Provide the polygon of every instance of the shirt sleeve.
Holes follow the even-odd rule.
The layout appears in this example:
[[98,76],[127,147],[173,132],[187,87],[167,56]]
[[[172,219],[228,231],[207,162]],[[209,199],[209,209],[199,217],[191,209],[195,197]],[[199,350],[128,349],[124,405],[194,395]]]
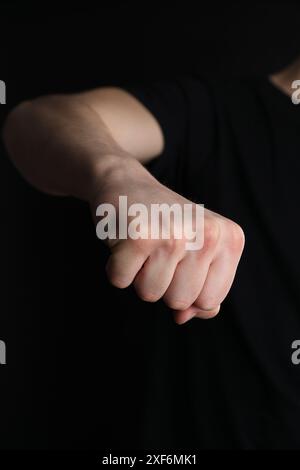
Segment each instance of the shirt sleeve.
[[130,85],[122,87],[144,105],[158,121],[164,136],[164,149],[161,155],[151,161],[147,166],[150,172],[160,181],[178,192],[185,193],[185,187],[188,182],[190,172],[198,169],[199,165],[203,162],[208,152],[208,142],[212,143],[212,128],[213,108],[209,88],[199,77],[182,76],[172,80],[163,80],[141,85]]

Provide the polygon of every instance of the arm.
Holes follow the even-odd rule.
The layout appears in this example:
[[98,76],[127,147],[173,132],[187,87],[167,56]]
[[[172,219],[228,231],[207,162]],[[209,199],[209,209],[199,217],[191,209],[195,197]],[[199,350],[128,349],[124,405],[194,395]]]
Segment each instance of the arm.
[[90,190],[90,179],[96,173],[105,173],[115,168],[122,167],[124,158],[132,164],[134,159],[145,162],[159,154],[163,147],[163,137],[158,124],[149,112],[124,90],[105,88],[76,95],[58,95],[40,98],[22,103],[13,110],[8,117],[3,132],[4,140],[9,153],[15,165],[27,180],[39,189],[52,194],[70,195],[85,199],[90,195],[85,192]]
[[[41,190],[54,194],[70,195],[89,201],[94,214],[97,206],[102,202],[110,202],[117,206],[118,195],[127,195],[129,204],[139,202],[150,207],[150,203],[185,204],[190,202],[159,183],[141,164],[162,153],[164,138],[159,124],[146,108],[125,91],[115,88],[104,88],[75,95],[51,96],[20,104],[8,117],[3,132],[5,144],[15,165],[27,180]],[[122,288],[133,283],[139,296],[148,301],[156,301],[161,297],[174,310],[176,319],[180,324],[195,316],[208,319],[218,313],[220,304],[230,289],[243,248],[244,242],[243,232],[236,223],[205,209],[205,222],[204,245],[202,249],[194,252],[185,252],[185,240],[131,240],[119,240],[109,243],[112,252],[107,267],[109,279],[116,286]]]

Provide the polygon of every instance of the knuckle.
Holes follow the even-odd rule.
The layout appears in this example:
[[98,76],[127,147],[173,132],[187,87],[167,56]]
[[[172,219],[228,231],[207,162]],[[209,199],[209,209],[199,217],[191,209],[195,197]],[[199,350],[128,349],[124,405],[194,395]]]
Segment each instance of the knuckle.
[[214,296],[210,295],[205,295],[198,299],[196,303],[198,308],[204,311],[210,312],[216,310],[219,304]]
[[231,249],[236,252],[240,252],[243,250],[245,242],[245,237],[244,232],[241,227],[237,224],[233,222],[231,222],[227,235],[229,239],[229,244]]
[[206,225],[205,223],[204,236],[204,246],[207,248],[214,248],[217,243],[219,238],[220,228],[218,222],[214,219],[210,219],[208,223]]
[[149,291],[145,291],[140,289],[137,289],[137,293],[141,300],[152,303],[155,302],[159,300],[160,296],[155,293]]
[[171,238],[163,240],[162,247],[163,251],[168,254],[171,254],[177,252],[181,252],[184,248],[184,240],[182,239],[176,239],[172,237]]
[[174,310],[185,310],[190,306],[190,302],[187,301],[187,300],[175,298],[172,296],[165,298],[165,302],[169,308],[173,309]]
[[123,277],[123,279],[120,275],[113,273],[107,273],[108,278],[110,283],[115,287],[119,288],[120,289],[125,289],[129,284],[127,279]]
[[138,257],[138,255],[142,255],[150,250],[151,246],[151,240],[149,239],[144,239],[140,238],[135,240],[130,240],[131,245],[134,250],[135,253]]
[[120,288],[118,289],[123,289],[129,286],[130,283],[126,275],[121,273],[119,269],[117,269],[117,267],[115,263],[116,262],[111,260],[113,259],[109,259],[108,263],[107,263],[105,268],[107,277],[110,283],[115,287]]
[[199,308],[205,312],[209,313],[210,312],[214,311],[216,308],[216,302],[212,303],[213,302],[209,302],[205,300],[203,301],[201,301],[198,305]]
[[218,307],[212,310],[199,313],[197,316],[200,318],[205,319],[211,319],[217,316],[220,310],[220,306],[218,306]]
[[143,277],[143,273],[139,273],[141,274],[135,279],[134,283],[134,287],[137,294],[140,299],[146,302],[148,302],[152,303],[158,301],[161,296],[158,290],[155,293],[155,289],[150,290],[148,286],[146,286]]

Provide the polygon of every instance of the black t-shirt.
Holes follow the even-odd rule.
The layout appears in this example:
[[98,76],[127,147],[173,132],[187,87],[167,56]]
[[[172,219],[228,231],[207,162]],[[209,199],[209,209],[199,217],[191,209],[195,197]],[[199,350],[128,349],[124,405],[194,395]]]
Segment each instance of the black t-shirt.
[[109,252],[96,238],[88,207],[76,200],[55,198],[41,194],[25,184],[6,159],[0,158],[2,181],[0,186],[2,223],[1,236],[1,295],[0,338],[7,343],[7,364],[0,369],[1,414],[0,448],[42,448],[124,450],[124,455],[131,455],[134,449],[165,451],[216,449],[300,448],[300,366],[292,363],[292,343],[300,338],[300,273],[298,237],[298,197],[300,108],[265,79],[207,82],[197,77],[184,77],[174,81],[127,88],[156,116],[164,131],[166,143],[165,151],[148,168],[163,182],[177,191],[240,224],[245,231],[246,245],[233,286],[217,317],[206,321],[194,319],[181,326],[175,325],[170,309],[161,301],[153,304],[141,301],[132,288],[121,290],[109,286],[104,267]]
[[173,81],[158,82],[145,86],[126,88],[151,111],[161,125],[165,138],[164,153],[149,165],[149,169],[159,179],[173,189],[196,202],[237,222],[245,231],[246,245],[233,286],[217,317],[207,321],[195,319],[182,326],[174,326],[171,319],[160,305],[161,312],[155,316],[155,324],[151,347],[151,360],[147,370],[146,389],[139,432],[140,446],[158,448],[238,448],[247,449],[270,448],[300,448],[300,366],[292,362],[292,343],[300,337],[300,256],[298,231],[300,156],[300,109],[285,95],[266,79],[204,81],[197,77],[183,77]]

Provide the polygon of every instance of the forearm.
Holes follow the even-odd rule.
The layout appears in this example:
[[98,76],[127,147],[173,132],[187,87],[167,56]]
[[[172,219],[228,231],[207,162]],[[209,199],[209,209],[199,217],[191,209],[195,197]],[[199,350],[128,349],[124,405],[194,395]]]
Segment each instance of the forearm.
[[92,197],[90,193],[96,190],[94,186],[107,182],[111,174],[124,171],[127,167],[140,165],[133,161],[133,157],[121,148],[116,142],[100,117],[90,106],[80,99],[73,96],[65,96],[61,95],[37,99],[31,102],[24,102],[13,110],[8,117],[3,130],[3,138],[9,154],[16,167],[28,181],[40,190],[54,194],[69,195],[87,200]]
[[[153,204],[168,208],[179,207],[184,212],[186,204],[192,205],[195,214],[196,205],[158,182],[140,163],[160,154],[163,147],[163,141],[160,129],[149,115],[126,95],[118,93],[105,98],[100,91],[101,96],[87,95],[88,101],[76,96],[42,98],[19,106],[8,117],[4,130],[4,139],[8,152],[16,166],[27,180],[39,189],[54,194],[71,195],[88,201],[96,222],[96,210],[103,201],[115,206],[118,220],[118,196],[127,195],[129,207],[140,202],[150,216],[145,227],[140,227],[145,234],[152,223],[158,224],[159,233],[164,234],[164,215],[158,222],[151,219]],[[166,221],[170,229],[169,237],[131,237],[127,220],[128,236],[119,237],[109,233],[106,241],[112,252],[106,268],[110,281],[117,287],[124,288],[133,284],[142,300],[154,302],[162,298],[175,313],[177,323],[183,323],[193,317],[210,318],[216,315],[232,284],[244,244],[243,230],[231,220],[205,209],[204,215],[205,221],[204,226],[197,228],[197,221],[188,217],[182,221]],[[186,248],[187,239],[185,233],[203,233],[203,248],[190,251]],[[119,100],[123,101],[121,118],[118,111],[120,107]],[[185,235],[177,238],[178,230]],[[113,129],[115,139],[109,129]],[[94,108],[94,102],[100,103]],[[117,142],[123,142],[122,148]]]

